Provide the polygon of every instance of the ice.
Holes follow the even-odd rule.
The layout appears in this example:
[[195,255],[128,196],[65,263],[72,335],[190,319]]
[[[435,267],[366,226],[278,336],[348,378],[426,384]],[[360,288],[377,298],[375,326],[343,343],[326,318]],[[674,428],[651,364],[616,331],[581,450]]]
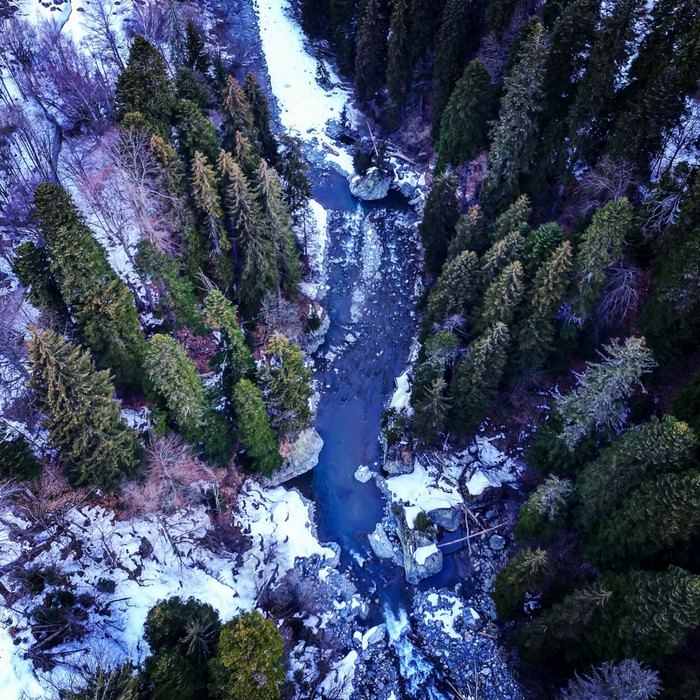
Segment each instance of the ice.
[[411,392],[410,384],[408,378],[409,371],[408,369],[395,379],[396,387],[397,387],[391,399],[390,407],[399,410],[409,408],[410,404]]
[[403,502],[418,507],[427,513],[433,510],[458,506],[463,500],[460,492],[458,483],[446,475],[438,472],[437,468],[430,464],[427,469],[416,459],[414,466],[414,472],[386,479],[386,483],[393,496],[393,500]]

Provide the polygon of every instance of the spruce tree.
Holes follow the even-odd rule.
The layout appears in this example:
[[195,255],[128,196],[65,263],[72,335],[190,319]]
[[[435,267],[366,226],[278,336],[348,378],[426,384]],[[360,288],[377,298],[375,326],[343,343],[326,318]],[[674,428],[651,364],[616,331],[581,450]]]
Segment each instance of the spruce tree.
[[629,337],[622,343],[616,340],[603,347],[607,354],[602,356],[601,362],[589,364],[585,372],[577,375],[578,383],[571,393],[557,396],[556,407],[563,423],[562,438],[571,452],[579,441],[594,431],[606,431],[620,428],[624,419],[625,409],[624,399],[630,396],[636,387],[640,385],[640,377],[655,366],[651,352],[646,346],[644,338]]
[[121,418],[119,403],[114,398],[114,389],[108,371],[96,371],[93,367],[89,355],[79,347],[65,341],[56,333],[50,330],[40,331],[30,328],[29,354],[32,365],[30,385],[37,396],[43,423],[49,433],[48,442],[58,453],[59,459],[77,478],[77,483],[112,488],[122,479],[135,473],[140,457],[140,446],[136,435]]
[[55,314],[60,318],[68,318],[68,311],[62,297],[58,283],[52,273],[50,260],[47,248],[37,246],[31,242],[20,244],[15,250],[15,258],[13,264],[13,269],[19,280],[26,289],[27,298],[38,307]]
[[282,458],[279,453],[277,440],[265,410],[262,393],[250,380],[244,378],[237,383],[233,391],[232,404],[236,421],[237,435],[244,448],[242,459],[249,468],[265,476],[269,476],[282,465]]
[[3,422],[0,422],[0,479],[4,480],[29,481],[35,481],[42,475],[42,465],[35,456],[23,434],[16,429]]
[[253,113],[243,88],[233,76],[228,75],[222,98],[222,107],[224,112],[223,135],[223,146],[228,151],[235,151],[236,137],[239,133],[245,137],[249,135],[253,127],[254,121]]
[[504,238],[495,242],[483,255],[480,261],[481,272],[480,273],[480,281],[482,286],[485,287],[507,266],[519,260],[524,246],[524,239],[520,232],[516,230],[509,234]]
[[439,323],[449,316],[462,314],[468,317],[477,297],[477,283],[479,275],[479,264],[476,254],[470,251],[465,251],[446,263],[435,285],[431,291],[428,300],[425,320],[427,324],[434,323]]
[[595,212],[592,222],[583,235],[576,262],[577,270],[577,279],[579,288],[577,305],[579,314],[584,318],[591,314],[607,280],[610,268],[621,262],[626,240],[630,234],[634,219],[634,212],[629,202],[625,197],[610,202]]
[[115,87],[115,100],[118,119],[123,119],[127,114],[137,112],[143,115],[155,134],[167,140],[169,139],[170,125],[174,104],[174,90],[172,82],[169,77],[166,63],[160,51],[141,35],[136,35],[132,44],[127,68],[120,74]]
[[185,66],[191,70],[196,72],[203,76],[206,75],[211,65],[211,59],[206,49],[206,44],[199,29],[189,17],[186,22],[186,36],[185,45],[186,53]]
[[425,399],[437,379],[444,378],[446,370],[450,369],[454,359],[455,352],[459,344],[457,337],[453,333],[442,331],[426,340],[421,350],[420,362],[416,368],[412,396],[413,407]]
[[383,83],[387,48],[386,43],[386,33],[378,0],[368,0],[358,26],[357,49],[355,60],[355,95],[360,102],[372,101]]
[[477,59],[469,64],[455,86],[450,96],[440,122],[440,138],[437,146],[438,156],[436,170],[441,171],[449,164],[459,165],[475,158],[486,145],[490,121],[495,117],[496,105],[496,91],[492,85],[490,76],[483,64]]
[[449,419],[452,429],[462,434],[471,432],[477,427],[490,403],[497,388],[505,367],[510,336],[506,324],[500,323],[488,329],[470,344],[467,353],[456,366],[451,385],[452,406]]
[[528,237],[530,230],[528,222],[532,213],[531,203],[527,195],[522,195],[501,214],[496,219],[493,225],[489,231],[489,237],[492,242],[496,242],[516,232],[521,234],[524,237]]
[[261,377],[264,387],[266,403],[272,426],[283,434],[294,438],[307,423],[311,416],[309,400],[313,392],[310,383],[312,372],[304,365],[304,358],[300,348],[280,333],[273,333],[268,344],[266,354],[267,363]]
[[657,671],[646,668],[635,659],[625,659],[620,663],[604,662],[598,667],[594,668],[588,673],[582,676],[577,673],[562,692],[561,700],[650,700],[659,696],[662,688],[660,677]]
[[408,0],[393,0],[390,22],[388,45],[388,58],[386,82],[393,108],[397,116],[402,117],[405,102],[409,87],[410,75],[410,49],[408,45]]
[[517,553],[509,563],[498,572],[494,580],[493,597],[499,619],[506,621],[515,618],[523,613],[523,606],[527,599],[528,595],[535,596],[542,593],[550,567],[550,558],[546,550],[540,549],[534,550],[527,548]]
[[484,294],[480,314],[474,329],[476,333],[483,332],[488,328],[500,323],[510,325],[524,293],[523,270],[521,262],[517,261],[505,267],[498,277],[488,286]]
[[489,212],[494,212],[501,210],[515,200],[521,192],[521,178],[530,171],[537,144],[539,114],[542,110],[542,87],[547,57],[546,33],[541,25],[537,24],[523,46],[512,69],[504,81],[504,94],[501,100],[498,120],[491,134],[492,142],[487,161],[488,172],[484,181],[482,201]]
[[207,233],[210,245],[216,255],[220,255],[230,249],[230,243],[226,237],[222,222],[223,212],[218,191],[219,183],[215,170],[208,162],[206,157],[200,152],[196,151],[191,163],[192,180],[191,184],[194,203],[198,214],[202,221],[202,226]]
[[52,279],[57,285],[65,304],[77,319],[80,331],[95,353],[98,367],[112,370],[118,388],[127,391],[137,390],[141,385],[141,364],[145,346],[133,297],[109,265],[104,248],[96,241],[70,197],[60,186],[48,182],[38,185],[34,198],[35,210],[48,250]]
[[561,227],[557,224],[553,222],[547,222],[542,224],[536,229],[527,235],[525,239],[523,254],[522,256],[527,276],[531,278],[561,245],[564,241],[565,235]]
[[427,198],[422,221],[419,228],[425,252],[424,258],[426,270],[433,275],[438,274],[447,258],[448,248],[451,241],[455,234],[455,229],[459,215],[456,194],[456,182],[451,173],[437,176]]
[[259,83],[253,74],[249,72],[244,80],[243,91],[251,112],[252,120],[264,159],[272,166],[276,166],[279,161],[278,145],[270,126],[270,111],[267,99]]
[[175,340],[168,336],[157,334],[150,339],[144,362],[144,368],[148,374],[153,391],[166,411],[169,418],[176,426],[187,442],[197,444],[203,437],[203,427],[207,411],[205,400],[204,388],[193,363],[187,355],[183,347]]
[[568,286],[573,254],[569,242],[565,240],[539,268],[532,283],[516,334],[517,352],[517,360],[520,367],[536,370],[543,365],[552,348],[555,332],[555,319],[563,301]]
[[479,205],[474,205],[466,213],[461,215],[458,220],[454,237],[448,247],[448,259],[452,259],[458,256],[462,251],[473,251],[477,256],[483,254],[488,246],[488,239],[485,234],[485,224],[483,214]]
[[178,150],[182,159],[185,163],[190,164],[195,157],[197,152],[211,162],[216,159],[219,149],[219,140],[211,121],[196,103],[188,99],[179,99],[175,105],[174,114],[174,121],[178,137],[177,142]]
[[429,444],[433,442],[444,429],[450,405],[450,398],[446,395],[448,386],[444,378],[440,376],[433,380],[422,392],[422,398],[414,402],[414,416],[413,423],[416,436],[421,440]]

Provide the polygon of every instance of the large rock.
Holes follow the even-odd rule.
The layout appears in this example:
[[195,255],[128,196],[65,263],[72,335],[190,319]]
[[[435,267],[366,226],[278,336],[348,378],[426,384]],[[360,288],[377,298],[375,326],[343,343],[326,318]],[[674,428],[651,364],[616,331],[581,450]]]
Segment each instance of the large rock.
[[374,531],[368,535],[368,541],[371,548],[376,556],[381,559],[393,559],[394,555],[394,548],[386,532],[382,523],[380,522],[376,526]]
[[319,305],[315,305],[315,310],[320,322],[318,328],[307,333],[302,342],[302,347],[307,355],[313,355],[323,344],[331,323],[329,314]]
[[393,181],[393,174],[380,171],[374,167],[369,169],[365,175],[356,175],[349,181],[349,187],[351,194],[359,199],[367,201],[378,200],[385,198],[388,194],[391,185]]
[[458,507],[454,507],[452,508],[440,508],[428,511],[427,515],[433,522],[446,530],[453,532],[459,527],[462,521],[462,510]]
[[292,452],[285,460],[280,470],[274,473],[271,477],[262,479],[263,485],[267,487],[276,487],[312,469],[317,465],[320,453],[323,447],[323,440],[315,429],[309,428],[302,431],[293,446]]
[[437,545],[437,540],[435,532],[426,532],[409,528],[403,515],[399,515],[397,519],[397,533],[402,545],[405,575],[406,581],[414,585],[440,572],[443,564],[443,556]]

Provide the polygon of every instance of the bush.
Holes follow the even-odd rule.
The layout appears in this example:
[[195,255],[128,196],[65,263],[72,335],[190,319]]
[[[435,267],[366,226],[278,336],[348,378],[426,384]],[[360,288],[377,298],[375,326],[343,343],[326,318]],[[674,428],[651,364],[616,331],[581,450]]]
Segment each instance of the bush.
[[413,528],[414,530],[426,533],[431,533],[435,532],[435,524],[431,519],[425,512],[421,511],[415,518]]

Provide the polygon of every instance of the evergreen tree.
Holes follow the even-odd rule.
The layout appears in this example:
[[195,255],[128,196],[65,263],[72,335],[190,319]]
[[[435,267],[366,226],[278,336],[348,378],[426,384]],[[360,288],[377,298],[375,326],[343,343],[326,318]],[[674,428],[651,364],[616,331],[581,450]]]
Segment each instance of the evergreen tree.
[[587,539],[586,552],[593,562],[605,568],[618,570],[653,563],[660,553],[671,550],[687,540],[696,533],[700,524],[700,512],[697,507],[700,497],[700,472],[695,469],[679,474],[662,474],[655,479],[642,482],[625,502],[591,532]]
[[162,403],[171,421],[175,423],[186,441],[197,444],[203,436],[203,426],[206,415],[205,395],[201,380],[198,376],[194,365],[187,355],[183,347],[175,340],[168,336],[157,334],[150,339],[144,362],[144,368],[148,374],[153,391]]
[[243,92],[250,109],[253,123],[263,156],[267,162],[273,166],[277,165],[279,161],[278,145],[270,126],[270,111],[268,102],[262,88],[253,74],[249,72],[246,76],[243,86]]
[[482,257],[480,261],[481,273],[480,272],[481,285],[485,287],[506,267],[519,259],[524,246],[524,239],[520,232],[516,230],[509,234],[504,238],[495,242],[486,252]]
[[186,53],[185,66],[191,70],[196,72],[202,76],[205,76],[211,66],[211,59],[206,49],[206,44],[199,29],[189,17],[186,22],[186,26],[185,30],[186,34],[185,45]]
[[523,254],[523,260],[527,276],[531,278],[561,245],[564,241],[565,235],[561,227],[557,224],[553,222],[546,222],[527,235],[525,239]]
[[127,68],[120,74],[115,87],[115,100],[118,120],[130,113],[139,112],[157,135],[167,140],[170,132],[170,125],[174,104],[174,90],[172,82],[169,77],[166,63],[160,51],[141,35],[136,35],[132,44]]
[[94,371],[89,355],[79,347],[66,342],[56,333],[50,330],[39,332],[34,327],[30,330],[29,353],[32,366],[30,385],[36,393],[44,425],[49,433],[49,445],[58,451],[59,458],[77,477],[77,483],[112,488],[123,478],[133,474],[139,462],[140,448],[136,435],[122,420],[118,403],[114,398],[114,389],[107,371]]
[[447,258],[448,247],[455,234],[455,229],[459,215],[456,194],[456,183],[454,177],[450,174],[437,176],[427,198],[422,221],[419,228],[425,252],[425,267],[428,272],[434,275],[438,274]]
[[29,242],[19,245],[15,250],[15,259],[13,265],[13,269],[22,285],[27,289],[27,298],[38,307],[53,313],[59,318],[68,318],[68,311],[61,295],[59,285],[52,272],[50,260],[47,248],[37,246],[33,243]]
[[273,333],[267,347],[267,363],[261,377],[265,388],[266,403],[273,427],[282,433],[294,437],[307,423],[311,416],[309,400],[313,392],[310,383],[313,373],[305,366],[303,355],[298,345],[292,343],[281,333]]
[[382,86],[386,59],[386,30],[378,0],[368,0],[360,22],[358,26],[357,51],[355,59],[355,93],[358,100],[362,102],[371,101]]
[[291,225],[291,214],[283,198],[282,187],[276,172],[273,168],[268,167],[265,161],[261,160],[258,172],[258,183],[257,196],[262,208],[263,218],[269,230],[271,238],[277,252],[278,277],[286,295],[295,297],[300,279],[299,254]]
[[496,32],[501,35],[508,27],[513,13],[517,4],[517,0],[489,0],[486,15],[486,26],[488,30]]
[[577,674],[569,683],[561,696],[562,700],[650,700],[658,696],[662,687],[658,672],[645,667],[635,659],[625,659],[621,663],[603,662],[600,667],[593,668],[587,675],[581,676]]
[[468,316],[477,297],[479,266],[476,254],[470,251],[465,251],[446,263],[441,274],[429,295],[426,314],[426,324],[439,323],[449,316],[461,314]]
[[532,213],[532,207],[529,199],[526,195],[522,195],[501,214],[496,219],[489,232],[489,237],[492,242],[496,242],[516,232],[524,237],[528,237],[530,230],[528,222]]
[[514,66],[504,81],[504,94],[501,100],[498,120],[491,135],[492,143],[487,162],[488,173],[484,181],[483,192],[484,205],[491,213],[500,210],[515,200],[521,192],[521,178],[528,173],[531,167],[537,144],[539,114],[542,109],[542,87],[547,56],[546,32],[538,23],[523,46]]
[[269,476],[282,465],[282,458],[279,453],[277,441],[265,410],[262,394],[258,388],[248,379],[241,379],[235,386],[232,399],[232,403],[236,421],[238,437],[244,448],[244,460],[251,469],[265,476]]
[[490,76],[483,64],[477,59],[469,64],[455,86],[450,96],[440,123],[440,136],[437,148],[438,154],[436,169],[441,172],[447,164],[459,165],[475,158],[487,144],[489,122],[495,117],[496,105],[496,91],[491,82]]
[[551,476],[538,486],[521,508],[518,514],[518,519],[514,532],[515,538],[519,540],[530,540],[536,537],[546,537],[564,524],[564,517],[568,509],[574,487],[568,479],[561,479],[556,476]]
[[695,434],[687,425],[670,416],[665,416],[660,422],[656,417],[638,428],[625,431],[620,438],[603,450],[598,458],[586,466],[577,482],[581,503],[577,516],[579,525],[584,532],[590,532],[602,522],[608,520],[614,512],[640,484],[653,481],[658,475],[669,473],[682,473],[695,465],[695,454],[698,444]]
[[191,185],[194,202],[197,211],[202,220],[202,224],[207,233],[210,245],[216,255],[220,255],[230,249],[230,243],[226,237],[222,222],[223,213],[218,191],[219,183],[214,169],[208,162],[206,157],[200,152],[196,151],[191,163],[192,181]]
[[450,414],[450,423],[453,429],[462,434],[471,432],[478,426],[499,384],[505,365],[510,337],[507,327],[502,322],[488,329],[471,343],[464,358],[457,364],[451,385],[452,407]]
[[433,442],[444,429],[450,405],[450,399],[446,394],[448,385],[444,378],[440,375],[422,391],[422,398],[414,402],[414,429],[417,437],[428,444]]
[[626,240],[630,233],[634,218],[633,209],[625,197],[610,202],[595,212],[592,222],[584,233],[577,258],[577,275],[579,287],[578,311],[584,318],[590,314],[603,289],[611,267],[621,262]]
[[671,405],[671,412],[680,419],[686,422],[692,428],[696,435],[700,433],[700,372],[696,372],[678,391],[673,398]]
[[273,621],[265,619],[260,612],[254,611],[240,616],[223,625],[216,655],[210,663],[210,671],[212,679],[209,689],[212,697],[223,700],[236,699],[276,700],[280,699],[280,688],[285,676],[283,665],[284,650],[282,636]]
[[478,28],[472,15],[470,3],[459,0],[446,0],[435,47],[435,56],[433,68],[433,113],[432,117],[434,141],[438,143],[441,135],[442,118],[456,84],[464,70],[467,59],[474,30]]
[[454,258],[464,251],[472,251],[479,255],[484,253],[488,244],[488,238],[484,235],[485,229],[485,224],[483,215],[479,205],[473,205],[466,214],[462,214],[458,220],[454,237],[448,247],[448,261]]
[[10,428],[6,423],[0,421],[0,479],[5,480],[13,479],[19,481],[33,481],[39,478],[42,472],[42,466],[33,453],[27,441],[22,434],[15,429]]
[[625,412],[624,399],[630,396],[636,386],[640,384],[640,377],[655,366],[655,362],[643,338],[630,337],[621,343],[615,340],[609,345],[603,347],[608,356],[603,355],[600,363],[589,363],[585,373],[577,375],[578,385],[570,394],[557,396],[556,407],[563,421],[562,439],[571,451],[579,441],[594,431],[605,431],[619,428],[622,424]]
[[283,180],[283,197],[295,220],[301,210],[306,204],[311,196],[311,186],[306,175],[307,167],[302,157],[300,140],[284,134],[281,139],[282,144],[281,163],[280,170]]
[[237,253],[242,260],[240,284],[238,288],[239,296],[244,308],[253,317],[259,309],[263,296],[268,292],[277,290],[279,280],[278,263],[278,250],[271,236],[270,230],[265,227],[261,211],[247,179],[238,163],[227,152],[221,151],[218,164],[219,172],[227,183],[225,200],[227,209],[234,227]]
[[229,74],[222,98],[222,106],[224,113],[223,133],[224,131],[223,142],[224,148],[228,151],[235,152],[236,144],[236,136],[239,132],[244,137],[249,135],[253,127],[254,121],[253,113],[244,90],[235,78]]
[[61,187],[50,183],[42,183],[37,187],[34,198],[35,209],[42,233],[48,247],[52,277],[59,289],[64,302],[78,320],[79,328],[95,353],[98,366],[113,371],[118,388],[132,392],[140,387],[142,357],[145,347],[133,297],[109,265],[104,248],[96,241],[70,197]]
[[437,379],[444,378],[446,370],[451,367],[459,341],[455,335],[446,331],[442,331],[426,340],[421,350],[421,360],[416,369],[412,396],[412,400],[414,408],[422,401],[426,399]]
[[494,581],[493,597],[499,619],[504,620],[510,620],[523,613],[523,607],[529,595],[535,597],[541,594],[546,582],[550,567],[550,557],[544,549],[523,549],[504,567],[497,574]]
[[504,268],[500,274],[487,288],[484,294],[480,315],[474,329],[478,333],[483,332],[488,328],[500,323],[507,326],[511,323],[524,292],[523,273],[522,264],[517,261]]
[[517,359],[520,367],[535,370],[540,368],[551,351],[555,332],[555,319],[563,301],[569,282],[569,274],[572,267],[572,251],[569,242],[565,240],[552,254],[549,259],[542,264],[535,275],[523,312],[521,321],[518,325],[516,339],[518,350]]
[[408,44],[408,0],[392,0],[392,8],[390,22],[388,45],[388,58],[386,82],[390,98],[397,115],[403,116],[403,109],[409,88],[410,76],[410,50]]
[[208,117],[196,103],[188,99],[178,99],[175,105],[174,120],[178,137],[177,143],[179,152],[183,161],[190,164],[197,153],[212,162],[216,159],[219,149],[219,143],[216,131]]

